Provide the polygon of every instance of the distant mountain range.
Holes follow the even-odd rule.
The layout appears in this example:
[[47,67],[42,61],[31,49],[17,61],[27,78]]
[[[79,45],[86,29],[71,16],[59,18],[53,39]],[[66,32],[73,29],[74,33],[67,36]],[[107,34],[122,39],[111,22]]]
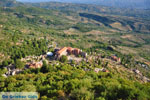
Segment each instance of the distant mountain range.
[[18,2],[15,0],[0,0],[0,7],[3,7],[1,6],[6,7],[12,7],[20,5],[24,5],[22,3]]
[[[114,15],[120,15],[133,17],[137,17],[142,18],[149,19],[150,13],[150,8],[145,5],[149,5],[149,1],[145,0],[141,1],[142,0],[136,0],[136,2],[132,0],[131,1],[127,0],[126,2],[123,0],[122,1],[117,3],[117,2],[118,0],[114,0],[116,1],[116,3],[112,1],[115,1],[113,0],[91,0],[93,1],[85,0],[81,0],[83,1],[77,0],[72,0],[70,1],[66,0],[62,0],[63,3],[58,2],[53,2],[56,1],[61,1],[59,0],[55,0],[52,2],[47,2],[53,0],[44,0],[41,2],[40,2],[41,0],[35,0],[37,1],[33,3],[33,0],[30,1],[30,3],[22,3],[26,1],[26,2],[30,0],[0,0],[0,7],[7,7],[24,6],[37,7],[49,9],[61,10],[65,11],[69,11],[82,12],[80,11],[86,12],[95,13],[93,12],[100,13]],[[127,2],[133,2],[133,4],[137,3],[141,4],[140,6],[136,6],[136,8],[142,8],[144,9],[132,9],[133,7],[131,6],[125,9],[124,8],[112,7],[102,6],[101,7],[100,2],[107,4],[109,4],[111,2],[113,3],[109,5],[115,5],[117,4],[121,6],[119,3],[123,3],[123,1],[125,2],[124,7]],[[98,2],[97,5],[91,5],[95,3]],[[75,2],[73,3],[64,3],[65,2]],[[85,3],[83,4],[77,4],[79,3]],[[23,1],[21,2],[16,2],[18,1]],[[86,4],[89,3],[91,4]],[[146,2],[148,3],[145,3]],[[143,4],[143,7],[142,6]]]
[[93,4],[102,5],[115,7],[128,8],[134,8],[149,9],[150,7],[150,0],[18,0],[16,1],[27,2],[46,2],[50,1],[61,2],[76,3]]

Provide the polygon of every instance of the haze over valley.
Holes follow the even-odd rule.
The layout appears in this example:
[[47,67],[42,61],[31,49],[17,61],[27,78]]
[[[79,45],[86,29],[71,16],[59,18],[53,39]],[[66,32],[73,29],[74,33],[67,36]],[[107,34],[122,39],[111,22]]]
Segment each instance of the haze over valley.
[[149,9],[150,7],[150,1],[148,0],[35,0],[37,1],[33,0],[19,0],[17,1],[26,2],[33,2],[31,3],[40,2],[51,2],[49,1],[58,2],[63,2],[67,3],[65,2],[72,3],[78,3],[87,4],[91,4],[102,5],[115,7],[128,8],[134,8]]

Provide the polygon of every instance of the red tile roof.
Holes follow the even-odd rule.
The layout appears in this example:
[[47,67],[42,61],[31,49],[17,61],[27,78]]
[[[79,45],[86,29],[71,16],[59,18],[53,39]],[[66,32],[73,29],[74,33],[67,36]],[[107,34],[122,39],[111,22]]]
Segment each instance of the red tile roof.
[[68,49],[66,48],[68,47],[65,47],[63,48],[56,53],[60,54]]
[[80,49],[76,48],[69,47],[65,47],[61,49],[56,53],[59,55],[60,55],[65,51],[69,53],[70,54],[74,52],[75,55],[76,53],[76,55],[80,53]]

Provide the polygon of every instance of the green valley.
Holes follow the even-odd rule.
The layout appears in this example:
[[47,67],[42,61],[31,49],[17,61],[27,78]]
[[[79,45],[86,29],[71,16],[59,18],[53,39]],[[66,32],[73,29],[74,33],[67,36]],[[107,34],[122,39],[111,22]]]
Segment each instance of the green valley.
[[132,10],[129,9],[121,10],[121,8],[114,8],[102,6],[101,7],[92,5],[81,4],[63,3],[54,2],[44,3],[22,3],[12,0],[2,1],[0,3],[0,92],[38,92],[39,96],[39,100],[150,100],[150,31],[150,15],[149,10],[140,10],[136,9]]

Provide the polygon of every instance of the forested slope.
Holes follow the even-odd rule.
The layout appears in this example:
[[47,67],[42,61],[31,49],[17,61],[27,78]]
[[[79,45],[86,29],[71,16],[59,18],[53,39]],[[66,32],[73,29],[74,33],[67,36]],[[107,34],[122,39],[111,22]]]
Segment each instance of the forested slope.
[[[143,80],[150,78],[149,52],[150,48],[149,20],[140,18],[131,17],[97,13],[93,13],[85,11],[80,12],[56,9],[48,9],[33,7],[29,6],[3,7],[0,8],[0,91],[7,92],[13,91],[14,92],[39,92],[39,99],[44,100],[50,99],[54,100],[63,99],[73,100],[71,99],[80,100],[134,100],[150,100],[150,82]],[[89,59],[85,62],[84,60],[80,62],[63,60],[51,60],[45,57],[42,67],[37,69],[28,69],[24,70],[24,67],[27,62],[32,62],[32,60],[41,61],[36,59],[22,61],[22,59],[26,59],[26,57],[39,57],[44,55],[48,52],[54,52],[55,46],[58,48],[65,47],[72,47],[81,49],[89,55]],[[13,76],[4,77],[3,75],[7,72],[6,66],[13,66],[17,69],[23,70],[22,72]],[[110,57],[114,55],[121,59],[120,62],[113,61]],[[94,68],[105,69],[108,71],[102,71],[96,72]],[[133,69],[139,70],[140,74],[133,72]],[[147,66],[145,68],[141,65]]]

